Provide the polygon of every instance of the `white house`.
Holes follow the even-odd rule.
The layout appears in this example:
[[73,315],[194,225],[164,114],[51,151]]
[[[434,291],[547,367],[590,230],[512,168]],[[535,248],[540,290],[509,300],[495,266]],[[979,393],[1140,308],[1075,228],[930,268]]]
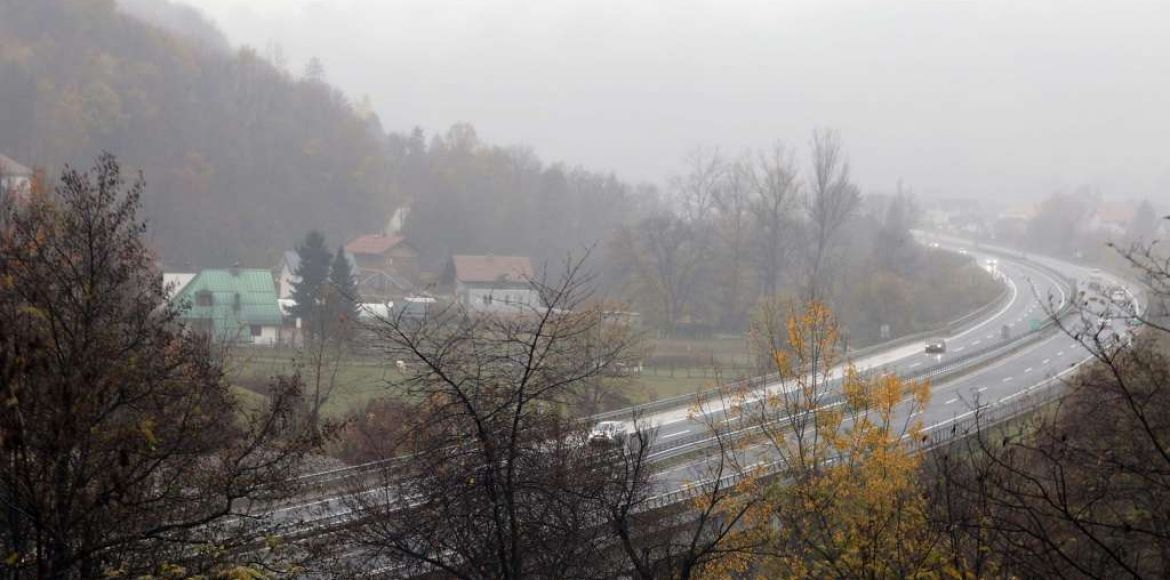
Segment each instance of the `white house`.
[[163,283],[167,293],[168,300],[173,298],[177,295],[196,277],[196,273],[163,273]]
[[[294,250],[284,252],[277,279],[278,298],[283,299],[291,299],[294,285],[300,281],[300,277],[295,274],[300,265],[299,253]],[[356,283],[358,278],[359,269],[354,257],[351,253],[347,252],[346,256]]]
[[528,257],[508,256],[487,256],[453,255],[450,270],[453,277],[455,300],[470,311],[489,313],[523,313],[542,306],[539,294],[530,282],[535,277]]
[[34,173],[31,169],[0,153],[0,195],[11,195],[21,198],[28,196],[31,192]]

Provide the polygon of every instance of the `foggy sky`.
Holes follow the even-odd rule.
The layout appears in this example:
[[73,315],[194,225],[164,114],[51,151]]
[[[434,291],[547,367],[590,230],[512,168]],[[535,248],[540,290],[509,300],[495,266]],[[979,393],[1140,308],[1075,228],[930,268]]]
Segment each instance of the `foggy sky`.
[[805,152],[812,129],[831,126],[840,132],[852,160],[855,177],[866,191],[891,190],[899,178],[922,196],[1032,197],[1086,183],[1111,196],[1149,198],[1170,204],[1170,2],[999,1],[963,2],[616,0],[451,1],[447,0],[184,0],[203,9],[234,41],[259,48],[279,43],[292,70],[300,73],[308,56],[320,57],[328,79],[356,99],[368,94],[386,129],[405,131],[418,124],[432,134],[460,121],[471,122],[488,143],[529,145],[546,161],[562,160],[597,170],[615,170],[624,180],[661,182],[678,171],[683,154],[698,145],[718,146],[729,155],[780,140]]

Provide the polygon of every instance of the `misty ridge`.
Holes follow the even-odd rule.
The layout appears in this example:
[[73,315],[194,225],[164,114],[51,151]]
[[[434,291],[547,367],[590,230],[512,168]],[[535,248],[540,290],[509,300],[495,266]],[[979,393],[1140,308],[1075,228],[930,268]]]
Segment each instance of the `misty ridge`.
[[[431,136],[419,129],[403,133],[385,132],[368,99],[354,102],[328,83],[321,63],[313,58],[300,72],[289,72],[276,50],[232,49],[223,35],[194,9],[175,3],[134,1],[121,4],[47,2],[15,12],[5,22],[12,59],[5,59],[6,149],[16,158],[33,154],[41,167],[83,166],[101,150],[112,150],[145,174],[150,185],[143,205],[152,223],[152,237],[167,270],[182,271],[241,263],[249,267],[278,268],[282,257],[308,230],[322,230],[336,244],[392,229],[396,213],[401,231],[420,254],[425,286],[441,276],[452,253],[521,255],[542,266],[591,247],[608,290],[647,313],[655,327],[672,331],[681,317],[699,329],[743,328],[754,301],[781,289],[781,273],[814,269],[824,247],[781,248],[809,238],[812,135],[777,135],[754,153],[692,146],[670,164],[676,169],[658,185],[627,183],[615,175],[559,163],[545,164],[532,149],[484,144],[471,124],[458,124]],[[870,240],[882,226],[907,229],[916,218],[888,215],[889,196],[897,197],[900,184],[857,199],[840,243],[873,249],[879,260],[842,248],[859,265],[895,272],[894,285],[916,270],[915,259],[895,256]],[[859,312],[880,300],[876,290],[856,291],[841,308],[846,319],[872,318],[853,325],[862,344],[874,340],[882,323],[917,318],[896,332],[913,332],[948,315],[938,306],[911,314],[909,307],[941,294],[921,291],[879,321]],[[1003,204],[976,200],[960,219],[980,222],[966,227],[1020,240],[1018,221],[1036,212],[1024,202]],[[685,268],[646,277],[653,245],[647,223],[689,239],[692,245],[670,242]],[[781,192],[769,224],[762,224],[752,206],[767,202],[757,183],[771,169],[791,175],[791,191]],[[1113,213],[1106,228],[1126,228],[1137,202],[1111,203],[1083,195],[1083,215],[1066,218],[1088,222],[1097,213]],[[955,204],[923,198],[913,202],[933,220],[948,220]],[[839,134],[842,162],[855,163],[847,142]],[[883,232],[884,240],[905,243],[895,233]],[[53,49],[33,50],[46,37]],[[965,279],[942,273],[938,279],[958,282]],[[767,156],[775,157],[772,167],[758,166]],[[790,275],[787,284],[795,291],[798,276]],[[712,281],[731,280],[727,290]],[[147,26],[122,12],[147,19]],[[30,38],[30,31],[52,32]],[[1082,232],[1092,238],[1103,230]]]
[[477,3],[353,0],[0,0],[0,578],[168,578],[1164,578],[1170,570],[1170,253],[1170,170],[1157,147],[1170,122],[1160,105],[1169,88],[1158,75],[1168,11],[1156,6],[889,3]]

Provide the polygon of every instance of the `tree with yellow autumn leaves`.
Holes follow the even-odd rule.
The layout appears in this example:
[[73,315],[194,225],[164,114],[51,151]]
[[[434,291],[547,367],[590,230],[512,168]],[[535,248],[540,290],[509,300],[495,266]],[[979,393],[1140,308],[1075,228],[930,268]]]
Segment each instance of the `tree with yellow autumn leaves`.
[[841,356],[841,332],[830,309],[820,301],[801,305],[774,301],[763,306],[753,326],[754,343],[767,353],[775,374],[764,391],[729,391],[721,398],[727,423],[736,424],[737,443],[729,448],[745,473],[738,497],[725,508],[735,513],[749,505],[730,542],[757,546],[751,554],[716,561],[705,569],[706,576],[723,577],[732,574],[753,574],[773,578],[848,578],[929,577],[948,574],[936,532],[929,523],[925,496],[917,478],[921,460],[912,447],[924,429],[916,416],[930,398],[927,382],[907,381],[892,374],[863,373]]

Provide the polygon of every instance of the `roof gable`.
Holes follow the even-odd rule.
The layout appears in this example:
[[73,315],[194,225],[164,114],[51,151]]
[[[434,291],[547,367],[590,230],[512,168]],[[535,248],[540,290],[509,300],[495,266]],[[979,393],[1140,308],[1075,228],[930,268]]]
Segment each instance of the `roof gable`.
[[31,177],[33,174],[33,170],[0,153],[0,175],[23,176]]
[[345,248],[347,252],[354,254],[375,254],[380,255],[401,244],[408,246],[403,236],[399,235],[369,234],[358,237],[346,244]]
[[[187,307],[183,314],[183,318],[210,318],[226,328],[245,324],[278,325],[283,321],[271,273],[265,270],[253,269],[241,269],[234,272],[230,270],[202,270],[177,294],[177,299],[186,301]],[[197,296],[209,292],[213,301],[210,306],[198,304]]]
[[163,283],[167,291],[168,297],[172,297],[182,291],[196,276],[196,274],[190,273],[162,273]]
[[515,256],[491,256],[453,255],[452,260],[454,265],[455,279],[464,283],[526,283],[535,277],[530,261],[527,257]]

